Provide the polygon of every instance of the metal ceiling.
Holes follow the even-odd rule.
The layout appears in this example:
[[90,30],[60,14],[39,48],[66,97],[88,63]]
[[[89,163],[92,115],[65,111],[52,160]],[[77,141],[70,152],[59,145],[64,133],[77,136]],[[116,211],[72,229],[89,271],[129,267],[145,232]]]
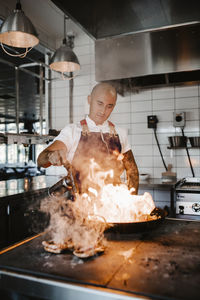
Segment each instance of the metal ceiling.
[[91,0],[83,0],[85,1],[77,0],[70,1],[62,0],[52,0],[52,2],[68,15],[88,33],[89,35],[95,39],[109,38],[133,33],[143,31],[148,31],[160,28],[181,25],[191,23],[200,22],[200,0],[127,0],[123,1],[115,0],[103,0],[99,1]]

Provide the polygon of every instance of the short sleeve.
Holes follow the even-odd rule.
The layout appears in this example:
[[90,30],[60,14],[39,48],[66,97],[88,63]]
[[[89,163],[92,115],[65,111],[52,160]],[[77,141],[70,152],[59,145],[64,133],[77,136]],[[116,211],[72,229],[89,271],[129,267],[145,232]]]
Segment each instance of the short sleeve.
[[123,128],[117,127],[116,126],[116,130],[119,136],[122,148],[122,153],[125,153],[131,149],[130,143],[129,143],[128,139],[127,130]]
[[75,129],[76,125],[74,124],[70,124],[66,126],[61,130],[61,131],[58,136],[54,139],[54,141],[58,140],[62,142],[66,145],[68,152],[70,151],[73,145],[74,140],[75,136],[74,136],[76,132],[76,127]]

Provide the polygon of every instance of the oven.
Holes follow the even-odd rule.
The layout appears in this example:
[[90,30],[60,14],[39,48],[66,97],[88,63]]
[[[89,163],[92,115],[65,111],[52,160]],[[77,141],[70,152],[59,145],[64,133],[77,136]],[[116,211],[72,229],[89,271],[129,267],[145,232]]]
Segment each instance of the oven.
[[176,199],[176,214],[183,215],[200,215],[200,178],[194,177],[195,178],[186,177],[188,178],[184,178],[177,182],[175,189]]

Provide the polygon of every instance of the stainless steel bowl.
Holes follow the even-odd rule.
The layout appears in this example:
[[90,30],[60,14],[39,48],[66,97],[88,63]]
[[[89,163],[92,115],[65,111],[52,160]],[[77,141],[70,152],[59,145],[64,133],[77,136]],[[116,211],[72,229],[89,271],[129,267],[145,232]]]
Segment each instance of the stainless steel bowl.
[[196,137],[189,137],[189,140],[192,147],[200,147],[200,137],[198,136]]
[[168,137],[169,143],[171,148],[172,147],[185,147],[187,144],[187,137],[179,136],[170,136],[172,137]]

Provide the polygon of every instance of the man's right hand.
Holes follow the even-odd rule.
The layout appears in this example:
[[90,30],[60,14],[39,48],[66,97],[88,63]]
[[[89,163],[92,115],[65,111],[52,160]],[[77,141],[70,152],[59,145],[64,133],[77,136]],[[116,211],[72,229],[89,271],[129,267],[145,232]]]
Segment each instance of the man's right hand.
[[47,155],[48,159],[48,161],[49,161],[51,165],[58,166],[65,165],[67,163],[66,154],[66,150],[62,149],[63,150],[48,151]]
[[67,162],[67,149],[64,143],[60,141],[56,140],[56,141],[52,143],[52,144],[42,151],[38,157],[37,162],[39,167],[43,167],[46,168],[50,166],[51,165],[58,166],[65,165]]

